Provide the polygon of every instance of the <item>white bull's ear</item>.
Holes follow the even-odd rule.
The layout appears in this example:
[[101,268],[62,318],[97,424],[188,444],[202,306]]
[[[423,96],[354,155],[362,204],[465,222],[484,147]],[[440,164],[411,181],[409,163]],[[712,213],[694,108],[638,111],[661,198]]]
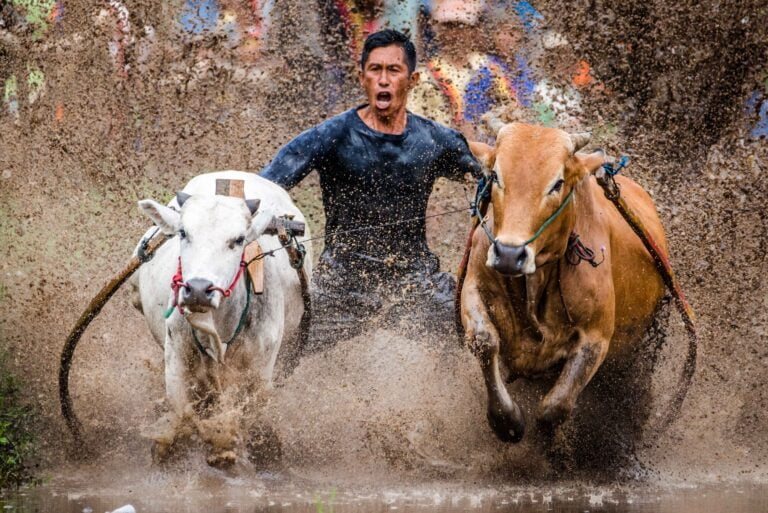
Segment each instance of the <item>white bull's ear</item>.
[[179,228],[180,220],[180,214],[176,211],[151,199],[146,199],[138,202],[140,211],[154,222],[160,229],[163,233],[170,236],[175,235]]
[[267,209],[264,209],[257,212],[252,218],[250,227],[246,236],[246,242],[250,242],[256,239],[263,234],[270,224],[275,216],[274,212]]

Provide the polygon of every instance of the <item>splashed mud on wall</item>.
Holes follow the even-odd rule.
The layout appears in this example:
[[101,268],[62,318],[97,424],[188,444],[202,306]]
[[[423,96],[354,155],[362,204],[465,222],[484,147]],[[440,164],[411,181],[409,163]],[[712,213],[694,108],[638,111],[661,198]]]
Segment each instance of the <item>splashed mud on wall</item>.
[[[330,115],[317,17],[299,1],[275,2],[259,59],[252,61],[215,30],[185,31],[177,23],[191,2],[124,2],[130,26],[111,13],[109,4],[65,0],[54,5],[43,23],[29,19],[16,1],[0,6],[0,82],[4,84],[0,136],[0,342],[10,351],[12,368],[28,385],[27,395],[44,411],[40,431],[44,468],[54,468],[68,455],[69,439],[58,414],[56,380],[59,352],[68,331],[92,295],[125,262],[146,225],[134,204],[145,196],[164,201],[191,176],[212,169],[259,170],[288,138]],[[760,476],[768,453],[768,333],[768,223],[766,219],[768,148],[759,133],[765,93],[767,6],[757,1],[723,5],[657,1],[643,3],[535,1],[546,26],[571,42],[540,63],[554,83],[571,84],[575,75],[605,87],[582,87],[582,123],[595,129],[597,146],[634,157],[628,172],[652,193],[668,232],[674,265],[698,314],[702,341],[699,370],[680,421],[663,437],[646,434],[640,452],[641,465],[681,477]],[[308,358],[270,401],[263,416],[275,424],[287,466],[299,474],[322,479],[331,471],[352,480],[369,471],[394,478],[492,476],[513,480],[546,474],[533,439],[516,447],[499,444],[485,424],[483,385],[475,360],[463,351],[404,339],[395,332],[381,331]],[[149,465],[149,443],[139,435],[162,411],[162,354],[123,290],[108,306],[84,336],[73,368],[73,398],[98,461],[122,460],[143,469]],[[430,242],[447,270],[456,270],[469,221],[456,214],[428,222]],[[678,370],[684,333],[673,315],[670,342],[653,380],[659,407]],[[462,207],[472,186],[440,181],[430,206],[430,213]],[[310,179],[293,194],[319,234],[323,223],[317,180]],[[334,109],[355,104],[354,92],[349,92]],[[759,94],[746,114],[744,105],[756,90]]]

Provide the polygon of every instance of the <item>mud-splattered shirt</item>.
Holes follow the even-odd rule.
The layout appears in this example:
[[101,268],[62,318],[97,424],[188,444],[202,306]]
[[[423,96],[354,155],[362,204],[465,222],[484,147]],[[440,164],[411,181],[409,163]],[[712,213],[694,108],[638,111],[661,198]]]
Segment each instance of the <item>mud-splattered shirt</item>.
[[408,112],[404,133],[396,135],[377,132],[366,125],[357,113],[364,105],[340,114],[301,134],[282,148],[260,175],[290,189],[313,170],[318,170],[326,219],[326,246],[324,257],[336,260],[352,260],[394,264],[404,268],[437,271],[438,259],[427,247],[425,217],[428,199],[435,181],[440,177],[460,179],[467,173],[480,177],[481,167],[472,155],[465,139],[459,132]]

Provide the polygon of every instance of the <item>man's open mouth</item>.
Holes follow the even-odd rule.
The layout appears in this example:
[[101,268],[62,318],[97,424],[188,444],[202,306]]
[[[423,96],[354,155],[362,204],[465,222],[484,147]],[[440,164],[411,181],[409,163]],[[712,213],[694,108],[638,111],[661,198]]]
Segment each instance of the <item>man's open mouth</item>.
[[390,106],[392,99],[392,94],[389,92],[381,92],[376,95],[376,104],[375,106],[379,109],[386,109]]

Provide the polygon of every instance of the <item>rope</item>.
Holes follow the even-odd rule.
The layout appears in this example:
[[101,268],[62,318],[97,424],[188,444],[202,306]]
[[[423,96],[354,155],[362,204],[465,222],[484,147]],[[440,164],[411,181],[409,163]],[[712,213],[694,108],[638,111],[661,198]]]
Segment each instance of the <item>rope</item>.
[[[246,289],[246,303],[240,317],[239,322],[233,335],[224,345],[228,346],[233,343],[242,331],[245,325],[248,316],[250,304],[251,294],[250,279],[247,272],[245,275],[244,282]],[[194,328],[190,326],[193,337],[196,344],[201,353],[205,355],[209,355],[205,351],[197,336]]]
[[472,212],[474,207],[471,206],[452,210],[444,211],[434,214],[385,223],[377,225],[372,225],[354,228],[348,230],[336,231],[305,239],[299,241],[294,235],[289,242],[275,249],[263,252],[246,262],[246,265],[269,256],[273,256],[277,252],[286,249],[295,245],[297,250],[305,254],[306,250],[303,245],[308,242],[325,239],[334,236],[378,230],[384,228],[443,216],[467,211]]

